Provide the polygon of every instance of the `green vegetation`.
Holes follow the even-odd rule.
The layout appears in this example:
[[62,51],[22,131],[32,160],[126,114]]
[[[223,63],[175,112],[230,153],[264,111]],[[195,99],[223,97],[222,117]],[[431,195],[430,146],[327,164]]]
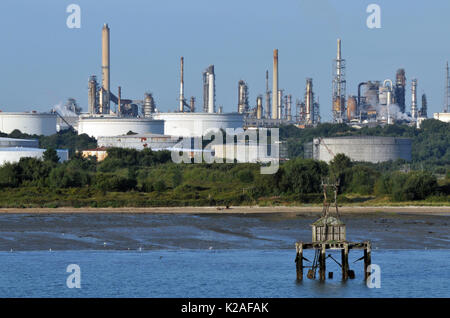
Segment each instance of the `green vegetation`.
[[[395,126],[355,129],[342,125],[322,124],[315,128],[299,129],[293,126],[281,127],[280,136],[288,142],[292,159],[282,164],[274,175],[262,175],[258,164],[176,164],[172,162],[170,153],[166,151],[155,152],[149,149],[138,151],[130,149],[109,148],[107,159],[98,163],[95,157],[83,158],[75,151],[95,147],[95,141],[87,136],[78,136],[68,130],[49,137],[29,136],[15,132],[9,137],[38,138],[41,146],[47,148],[42,160],[31,158],[23,158],[17,163],[0,166],[0,207],[58,207],[62,206],[119,207],[232,205],[280,205],[321,204],[323,199],[321,185],[323,179],[340,180],[339,202],[343,204],[370,205],[450,205],[450,125],[432,120],[424,121],[422,130],[406,126]],[[358,134],[413,137],[413,160],[411,164],[402,160],[377,164],[353,162],[343,154],[338,154],[329,164],[301,157],[303,144],[316,136],[338,136],[347,134],[352,135]],[[70,160],[63,163],[58,163],[55,148],[71,148]]]
[[[359,129],[350,127],[345,124],[332,124],[328,123],[320,124],[314,128],[299,129],[292,125],[280,127],[280,139],[287,141],[289,159],[298,156],[303,157],[304,144],[311,141],[316,137],[333,137],[359,135],[400,137],[407,137],[412,139],[412,161],[409,168],[416,170],[421,170],[425,169],[438,174],[444,174],[450,169],[450,123],[445,123],[434,119],[424,120],[420,129],[406,125],[387,125],[383,127],[379,126],[371,128],[366,127]],[[406,163],[403,160],[395,163],[389,162],[378,165],[380,170],[397,170]]]

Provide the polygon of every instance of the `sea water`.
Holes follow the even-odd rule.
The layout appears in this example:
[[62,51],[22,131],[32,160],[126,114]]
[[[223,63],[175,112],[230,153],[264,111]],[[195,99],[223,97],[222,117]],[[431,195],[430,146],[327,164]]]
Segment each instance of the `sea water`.
[[[327,272],[334,272],[333,278],[322,282],[306,279],[307,267],[304,273],[304,280],[300,283],[296,281],[295,263],[295,249],[220,249],[173,249],[151,250],[138,249],[126,251],[109,250],[25,251],[0,252],[0,297],[450,297],[450,249],[416,250],[396,250],[378,249],[372,251],[372,263],[378,265],[380,270],[380,288],[369,288],[364,280],[363,262],[358,260],[362,255],[362,251],[352,250],[350,254],[350,268],[355,271],[356,277],[342,283],[340,268],[331,258],[327,258]],[[80,271],[80,288],[68,288],[67,279],[73,272],[66,272],[69,264],[78,264]],[[313,261],[313,251],[305,251],[304,256]],[[335,259],[340,260],[340,254],[336,252],[329,252]],[[305,265],[311,264],[305,261]]]

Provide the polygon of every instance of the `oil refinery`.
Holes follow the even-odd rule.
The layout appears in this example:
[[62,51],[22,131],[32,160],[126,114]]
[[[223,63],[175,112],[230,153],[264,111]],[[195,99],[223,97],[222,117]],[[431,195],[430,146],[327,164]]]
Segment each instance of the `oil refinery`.
[[[17,129],[24,133],[35,135],[50,135],[67,128],[73,129],[80,134],[86,134],[100,140],[110,140],[103,145],[124,144],[119,137],[128,134],[136,134],[145,138],[187,137],[202,136],[209,131],[230,128],[235,129],[239,128],[250,129],[260,127],[278,127],[285,124],[292,124],[299,128],[313,127],[321,122],[319,98],[314,91],[315,83],[312,77],[306,77],[299,86],[305,88],[296,96],[281,87],[279,68],[280,56],[278,48],[273,50],[271,88],[269,70],[265,70],[265,92],[256,92],[256,97],[252,103],[248,81],[242,78],[237,81],[237,100],[235,112],[225,113],[222,106],[216,104],[216,70],[214,65],[207,66],[202,73],[202,107],[196,107],[196,98],[192,96],[186,99],[184,87],[184,57],[180,57],[180,76],[178,102],[171,112],[161,112],[156,105],[154,95],[148,91],[143,93],[141,97],[131,98],[122,96],[122,87],[118,86],[116,94],[111,87],[110,32],[109,24],[104,24],[101,31],[101,81],[97,81],[97,75],[90,75],[88,79],[87,112],[82,113],[74,98],[69,98],[65,105],[54,107],[49,113],[27,112],[0,112],[0,132],[9,133]],[[331,105],[329,109],[334,123],[343,123],[359,128],[364,126],[387,125],[397,123],[407,123],[419,127],[421,122],[427,118],[427,96],[422,94],[419,105],[418,88],[421,82],[416,78],[411,79],[409,92],[405,69],[399,68],[395,75],[395,79],[375,80],[363,80],[354,86],[356,93],[348,94],[350,88],[346,79],[346,60],[343,54],[343,42],[338,37],[336,55],[333,61],[331,84]],[[446,73],[446,102],[443,113],[434,113],[434,118],[449,122],[450,98],[449,70],[447,62]],[[389,147],[385,152],[398,154],[387,158],[406,158],[409,145],[390,140]],[[314,145],[331,144],[345,149],[345,144],[358,144],[357,139],[344,140],[315,141]],[[371,144],[381,144],[385,145],[387,141],[371,138]],[[324,158],[324,151],[318,151],[310,157]],[[399,146],[404,147],[400,150],[393,149]]]

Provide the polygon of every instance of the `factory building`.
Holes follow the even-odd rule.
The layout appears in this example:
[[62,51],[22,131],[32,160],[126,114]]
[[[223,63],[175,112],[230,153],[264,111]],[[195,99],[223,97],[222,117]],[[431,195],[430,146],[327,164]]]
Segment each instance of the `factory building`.
[[403,159],[409,161],[411,160],[411,154],[412,144],[411,139],[407,138],[386,137],[364,136],[351,136],[347,137],[321,138],[314,138],[313,142],[305,143],[304,157],[329,162],[334,158],[334,156],[340,153],[344,154],[354,161],[360,161],[376,163],[392,160]]
[[53,113],[39,113],[34,111],[32,112],[0,112],[0,131],[8,134],[17,129],[24,133],[32,135],[43,135],[48,136],[56,133],[57,121],[57,114]]
[[244,123],[244,115],[237,113],[226,113],[222,114],[210,113],[191,113],[156,113],[153,115],[154,119],[164,121],[164,130],[161,134],[172,136],[191,136],[189,137],[201,136],[211,130],[215,130],[231,128],[235,129],[238,128],[242,128]]
[[129,148],[138,150],[142,150],[148,148],[154,150],[154,151],[170,149],[176,146],[179,140],[179,137],[173,137],[165,135],[155,134],[138,134],[134,135],[108,136],[102,136],[98,138],[97,143],[100,148],[109,148],[113,147],[124,148]]

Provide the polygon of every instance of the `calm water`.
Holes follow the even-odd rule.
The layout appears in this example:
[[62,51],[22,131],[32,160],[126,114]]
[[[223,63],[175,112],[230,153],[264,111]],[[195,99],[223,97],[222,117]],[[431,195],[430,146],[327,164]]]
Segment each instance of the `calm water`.
[[[327,259],[327,271],[334,271],[334,279],[321,283],[305,279],[303,283],[297,283],[295,279],[295,249],[264,250],[231,249],[227,250],[179,249],[181,250],[125,251],[44,251],[0,252],[0,297],[450,297],[450,250],[373,250],[372,262],[381,266],[381,289],[368,289],[363,281],[363,262],[352,263],[362,255],[362,251],[351,251],[350,256],[350,267],[355,270],[356,278],[344,284],[340,280],[339,267],[331,259]],[[66,267],[70,264],[78,264],[81,269],[81,289],[70,289],[66,287]],[[309,259],[313,258],[312,253],[308,251],[304,255]]]

